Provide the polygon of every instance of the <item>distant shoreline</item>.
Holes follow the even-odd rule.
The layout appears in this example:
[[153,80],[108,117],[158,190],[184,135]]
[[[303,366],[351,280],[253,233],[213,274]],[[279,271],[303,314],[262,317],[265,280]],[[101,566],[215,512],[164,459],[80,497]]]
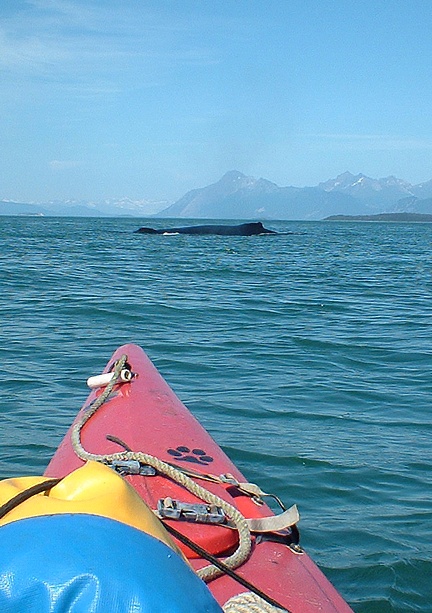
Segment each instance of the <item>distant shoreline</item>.
[[390,222],[432,222],[432,215],[428,214],[406,213],[381,213],[383,214],[367,215],[334,215],[324,218],[323,221],[354,221],[377,222],[383,221]]

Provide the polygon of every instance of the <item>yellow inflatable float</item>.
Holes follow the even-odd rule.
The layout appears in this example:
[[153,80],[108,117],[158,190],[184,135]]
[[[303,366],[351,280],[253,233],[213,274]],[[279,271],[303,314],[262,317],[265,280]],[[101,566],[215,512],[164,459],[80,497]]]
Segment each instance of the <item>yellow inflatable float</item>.
[[[8,512],[0,521],[0,526],[26,518],[41,516],[63,514],[87,514],[100,516],[115,520],[138,529],[159,539],[181,555],[180,551],[158,518],[124,479],[110,468],[98,462],[89,461],[82,467],[69,474],[48,491],[32,496]],[[0,506],[29,488],[45,481],[46,477],[35,476],[6,479],[0,482]]]

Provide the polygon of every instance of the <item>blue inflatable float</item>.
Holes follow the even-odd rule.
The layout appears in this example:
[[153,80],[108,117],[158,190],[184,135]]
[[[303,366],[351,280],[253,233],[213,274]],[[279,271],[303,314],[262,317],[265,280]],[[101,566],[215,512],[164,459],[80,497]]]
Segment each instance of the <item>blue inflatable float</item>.
[[105,517],[80,514],[60,514],[18,520],[3,526],[0,530],[0,611],[6,613],[218,613],[222,610],[206,586],[178,554],[159,540],[137,529]]

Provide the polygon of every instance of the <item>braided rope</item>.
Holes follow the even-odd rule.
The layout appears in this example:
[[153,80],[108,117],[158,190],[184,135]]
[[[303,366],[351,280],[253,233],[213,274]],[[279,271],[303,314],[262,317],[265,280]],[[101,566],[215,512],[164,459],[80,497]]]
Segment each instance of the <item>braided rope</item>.
[[237,595],[228,600],[223,606],[224,613],[280,613],[287,610],[273,606],[252,592],[244,592]]
[[[75,424],[72,429],[71,440],[73,448],[78,457],[85,461],[91,460],[104,463],[110,463],[114,461],[127,461],[134,460],[154,468],[157,472],[165,475],[175,481],[204,502],[221,507],[227,516],[235,525],[239,534],[239,545],[235,552],[224,560],[225,564],[232,569],[236,568],[249,558],[251,550],[251,537],[249,528],[244,517],[234,506],[202,487],[181,471],[154,456],[141,452],[123,452],[111,454],[93,454],[84,449],[81,442],[81,431],[83,427],[109,397],[127,360],[127,356],[123,355],[120,360],[116,363],[112,379],[102,393]],[[209,565],[196,571],[201,579],[208,582],[224,573],[213,565]]]

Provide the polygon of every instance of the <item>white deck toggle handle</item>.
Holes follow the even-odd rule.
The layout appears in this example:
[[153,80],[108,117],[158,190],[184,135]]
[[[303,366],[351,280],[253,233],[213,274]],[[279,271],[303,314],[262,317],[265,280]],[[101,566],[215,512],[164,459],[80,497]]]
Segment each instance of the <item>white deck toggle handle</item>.
[[[106,373],[96,376],[89,377],[87,380],[87,384],[89,388],[93,389],[106,386],[112,379],[115,373],[111,372],[110,373]],[[133,377],[133,373],[127,369],[123,369],[120,374],[119,382],[130,382]]]

